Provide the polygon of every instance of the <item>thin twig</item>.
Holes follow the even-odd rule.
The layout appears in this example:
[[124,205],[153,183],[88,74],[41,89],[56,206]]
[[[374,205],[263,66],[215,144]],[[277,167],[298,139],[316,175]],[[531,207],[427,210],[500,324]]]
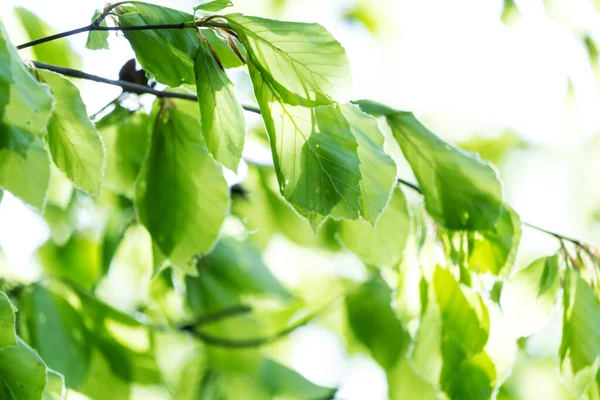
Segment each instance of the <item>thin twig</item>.
[[[140,92],[150,94],[160,98],[175,98],[193,101],[198,101],[197,96],[190,94],[159,90],[147,86],[120,80],[113,80],[90,74],[74,69],[33,61],[33,65],[37,68],[47,70],[71,77],[75,78],[88,80],[120,87],[128,91]],[[260,114],[260,110],[256,107],[247,105],[242,105],[242,108],[249,112]]]
[[189,331],[200,326],[209,324],[221,321],[221,320],[248,313],[253,310],[248,306],[240,305],[216,311],[211,313],[205,314],[199,317],[195,320],[191,322],[179,326],[179,330]]

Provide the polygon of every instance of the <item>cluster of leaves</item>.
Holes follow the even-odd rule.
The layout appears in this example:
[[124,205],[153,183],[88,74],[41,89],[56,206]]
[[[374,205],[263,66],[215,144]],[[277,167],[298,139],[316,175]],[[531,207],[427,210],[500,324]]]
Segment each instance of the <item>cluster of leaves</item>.
[[[522,232],[519,216],[503,201],[502,186],[494,168],[477,156],[448,144],[426,128],[413,114],[370,101],[349,102],[350,70],[344,49],[321,25],[286,22],[222,12],[231,2],[214,0],[197,5],[193,14],[140,2],[120,3],[95,13],[92,26],[107,26],[106,15],[112,15],[119,28],[183,23],[181,29],[124,29],[124,34],[149,78],[179,93],[197,95],[198,102],[157,98],[149,113],[118,104],[99,120],[92,123],[76,86],[63,75],[24,64],[0,22],[0,186],[44,214],[53,236],[38,252],[45,279],[15,290],[8,284],[12,301],[0,291],[0,382],[5,398],[34,399],[64,396],[63,385],[93,398],[127,398],[137,384],[164,387],[176,398],[329,398],[336,390],[313,384],[260,348],[312,319],[320,307],[281,284],[263,262],[261,252],[276,235],[307,248],[354,253],[371,272],[365,283],[342,280],[347,341],[359,351],[367,351],[387,373],[390,398],[488,399],[502,390],[512,365],[493,338],[493,326],[504,311],[526,316],[519,336],[529,336],[546,323],[562,291],[563,335],[559,353],[564,377],[572,377],[574,394],[596,398],[600,381],[600,312],[597,257],[589,250],[575,260],[566,249],[511,274]],[[226,69],[247,67],[273,160],[273,166],[249,165],[242,195],[235,195],[224,176],[224,168],[237,172],[247,137],[261,138],[260,133],[249,136],[243,109]],[[384,148],[387,131],[414,172],[424,199],[424,213],[411,214],[408,200],[397,182],[397,165]],[[60,54],[64,65],[76,66],[78,60],[58,41],[33,48],[37,59],[50,62]],[[403,280],[416,266],[420,301],[416,313],[402,309]],[[27,10],[19,10],[19,18],[31,36],[47,35],[50,28]],[[102,297],[106,289],[125,276],[133,284],[124,300]],[[90,29],[87,45],[90,50],[108,49],[108,31]],[[83,208],[101,220],[97,227],[82,226],[80,215]],[[445,257],[432,261],[420,256],[440,244]],[[223,226],[233,220],[242,226],[243,239]],[[243,310],[221,319],[223,310]]]

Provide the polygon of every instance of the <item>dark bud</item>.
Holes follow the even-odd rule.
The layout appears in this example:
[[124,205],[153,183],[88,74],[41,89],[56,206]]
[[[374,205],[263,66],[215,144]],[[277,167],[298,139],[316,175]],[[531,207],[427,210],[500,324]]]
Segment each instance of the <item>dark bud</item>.
[[[154,83],[148,86],[148,79],[143,69],[136,70],[136,59],[131,59],[124,64],[119,73],[119,80],[125,81],[127,82],[145,86],[152,87],[154,86]],[[129,92],[138,94],[142,94],[144,92],[133,89],[124,90]]]

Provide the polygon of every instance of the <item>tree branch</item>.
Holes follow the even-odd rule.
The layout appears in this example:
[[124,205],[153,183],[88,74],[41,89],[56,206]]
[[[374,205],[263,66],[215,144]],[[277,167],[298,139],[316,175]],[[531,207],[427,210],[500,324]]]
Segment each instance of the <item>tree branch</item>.
[[[127,91],[133,91],[150,94],[160,98],[175,98],[193,101],[199,101],[196,95],[159,90],[147,86],[120,80],[113,80],[90,74],[69,68],[43,63],[44,62],[32,61],[33,65],[37,68],[47,70],[71,77],[75,78],[88,80],[120,87]],[[249,112],[260,114],[260,110],[256,107],[247,105],[242,105],[242,108]]]

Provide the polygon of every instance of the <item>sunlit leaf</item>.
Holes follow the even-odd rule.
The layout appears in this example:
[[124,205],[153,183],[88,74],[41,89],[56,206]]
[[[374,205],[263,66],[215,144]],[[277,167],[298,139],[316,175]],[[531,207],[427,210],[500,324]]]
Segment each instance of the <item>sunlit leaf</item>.
[[262,384],[274,398],[315,399],[319,399],[332,398],[336,391],[335,389],[319,386],[311,382],[297,372],[275,361],[266,358],[262,360],[260,367],[259,379]]
[[350,221],[341,220],[339,224],[338,237],[342,244],[351,251],[360,256],[366,263],[374,265],[394,265],[401,259],[403,251],[410,233],[411,223],[404,194],[400,188],[396,188],[389,202],[374,227],[364,220]]
[[427,212],[440,224],[452,230],[474,230],[483,231],[493,229],[501,213],[502,207],[502,187],[496,172],[492,166],[480,160],[477,156],[454,147],[443,141],[418,121],[411,112],[393,111],[388,107],[369,101],[357,102],[364,111],[377,116],[385,116],[394,136],[401,148],[412,169],[424,195]]
[[[109,35],[109,31],[89,31],[86,43],[86,48],[93,50],[109,49],[109,45],[107,40]],[[95,10],[94,14],[91,21],[93,24],[103,13],[99,10]],[[99,26],[107,27],[106,21],[105,19],[100,22]]]
[[[325,28],[317,24],[280,21],[248,16],[240,14],[230,14],[225,17],[233,29],[238,34],[248,53],[249,60],[261,74],[263,80],[268,81],[272,89],[276,91],[279,97],[288,104],[319,105],[331,104],[332,100],[346,100],[347,91],[351,85],[351,76],[348,62],[344,49]],[[254,86],[261,86],[255,79]]]
[[231,0],[204,0],[198,5],[194,7],[195,11],[201,10],[199,11],[217,12],[222,10],[228,7],[233,5]]
[[17,345],[0,349],[0,393],[3,399],[12,400],[39,400],[42,396],[46,383],[46,366],[38,354],[26,344],[19,339]]
[[390,287],[380,276],[375,276],[361,286],[354,292],[346,297],[346,307],[349,323],[356,337],[370,350],[373,357],[384,369],[388,370],[392,369],[406,352],[410,343],[410,337],[403,325],[396,315],[391,306],[392,294]]
[[135,200],[136,211],[140,221],[145,225],[163,254],[175,264],[189,272],[194,272],[190,262],[195,255],[208,253],[213,247],[218,236],[229,207],[229,189],[219,166],[210,155],[203,143],[200,124],[197,116],[187,114],[170,102],[157,101],[153,113],[154,124],[151,143],[148,156],[143,165],[136,185]]
[[58,373],[47,368],[46,386],[43,393],[42,400],[64,400],[66,397],[66,390],[64,381],[64,377]]
[[560,349],[561,361],[568,357],[573,373],[576,373],[582,369],[597,362],[600,357],[600,300],[598,295],[582,277],[576,271],[566,271],[563,285],[564,295],[563,334]]
[[[165,29],[160,30],[124,31],[125,36],[129,41],[136,55],[137,60],[146,71],[155,76],[157,81],[169,86],[176,87],[183,83],[194,84],[195,80],[193,67],[195,57],[198,51],[199,41],[194,29]],[[168,8],[139,2],[120,6],[119,23],[123,26],[138,26],[164,24],[173,24],[193,21],[193,15]]]
[[102,178],[102,172],[104,165],[104,147],[98,132],[88,117],[86,107],[81,98],[79,91],[76,86],[63,76],[49,71],[41,70],[37,72],[41,79],[48,84],[56,100],[56,104],[51,118],[48,125],[48,145],[54,162],[69,178],[75,185],[93,194],[99,194]]
[[[45,129],[53,107],[53,100],[49,89],[37,82],[22,62],[15,47],[10,42],[4,26],[0,23],[0,52],[2,59],[2,65],[0,82],[0,115],[4,107],[4,112],[0,126],[0,150],[5,149],[18,153],[25,157],[29,146],[35,141],[36,137],[41,137]],[[6,67],[10,64],[10,74]],[[9,103],[4,103],[7,98]]]
[[519,245],[521,236],[521,221],[517,213],[511,208],[505,204],[498,220],[494,228],[490,230],[486,231],[468,233],[468,246],[469,250],[468,261],[469,268],[478,272],[489,272],[495,275],[500,275],[507,276],[514,263]]
[[431,400],[438,400],[439,396],[434,386],[417,373],[411,365],[409,359],[403,359],[398,362],[394,368],[389,371],[387,375],[389,384],[388,392],[390,400],[403,400],[408,399]]
[[[222,31],[214,31],[211,29],[202,29],[201,32],[203,37],[207,39],[211,47],[218,57],[221,63],[224,68],[236,68],[245,65],[244,59],[245,61],[247,57],[245,49],[239,40],[234,36]],[[239,53],[238,55],[232,46],[232,42]]]
[[[37,62],[39,61],[77,69],[81,67],[82,62],[79,56],[75,53],[67,40],[57,40],[30,47]],[[22,7],[16,7],[15,13],[25,30],[30,39],[33,40],[49,36],[59,32],[50,26],[31,11]]]
[[286,104],[258,69],[251,67],[250,71],[257,97],[270,138],[271,147],[282,194],[302,215],[306,216],[314,227],[318,226],[326,216],[356,220],[361,217],[373,225],[386,205],[395,180],[396,168],[391,158],[383,150],[383,136],[379,130],[376,121],[351,105],[338,105],[307,108]]
[[245,123],[243,110],[237,99],[233,85],[212,55],[208,44],[200,40],[200,47],[195,62],[195,70],[198,99],[202,121],[202,131],[209,152],[214,155],[215,159],[231,170],[236,171],[242,155],[245,137]]

